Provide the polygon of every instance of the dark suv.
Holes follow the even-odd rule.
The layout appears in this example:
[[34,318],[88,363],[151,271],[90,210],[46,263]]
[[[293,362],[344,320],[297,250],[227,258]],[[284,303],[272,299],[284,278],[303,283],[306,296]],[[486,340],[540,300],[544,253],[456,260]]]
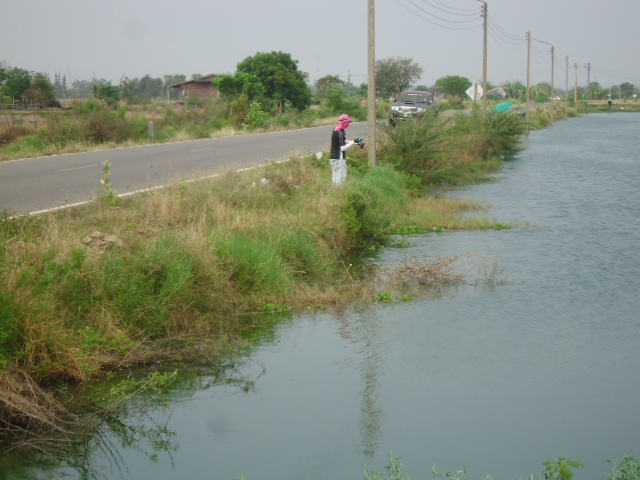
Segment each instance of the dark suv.
[[412,117],[418,114],[433,110],[437,111],[437,106],[434,98],[431,93],[424,91],[407,90],[399,94],[395,99],[391,111],[391,117],[390,121],[393,126],[398,120],[402,120],[408,117]]

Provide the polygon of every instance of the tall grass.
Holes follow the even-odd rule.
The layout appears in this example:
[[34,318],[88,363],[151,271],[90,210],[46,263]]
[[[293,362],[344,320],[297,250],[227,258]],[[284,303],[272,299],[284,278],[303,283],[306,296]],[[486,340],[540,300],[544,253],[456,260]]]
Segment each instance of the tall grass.
[[420,183],[428,185],[457,185],[470,183],[483,179],[486,175],[499,169],[502,161],[514,157],[521,149],[521,139],[526,127],[521,116],[516,113],[501,113],[493,112],[485,116],[480,113],[458,114],[451,118],[445,118],[434,115],[424,115],[403,122],[397,127],[384,129],[383,140],[380,150],[381,161],[417,179]]

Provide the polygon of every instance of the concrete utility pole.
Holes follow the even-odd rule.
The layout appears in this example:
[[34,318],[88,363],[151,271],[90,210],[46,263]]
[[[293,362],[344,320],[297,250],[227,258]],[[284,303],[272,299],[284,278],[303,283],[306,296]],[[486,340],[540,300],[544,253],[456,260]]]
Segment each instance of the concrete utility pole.
[[554,46],[547,42],[535,39],[533,39],[541,43],[551,46],[551,102],[550,119],[553,124],[553,104],[555,96],[554,70],[555,61],[554,56]]
[[555,50],[553,45],[551,45],[551,97],[552,95],[551,102],[551,124],[554,120],[554,104],[556,96],[555,91],[555,73],[554,75],[555,69]]
[[367,142],[368,148],[368,159],[370,164],[377,165],[376,113],[376,92],[375,51],[375,9],[374,0],[368,0],[368,74],[369,78],[368,87],[368,138]]
[[578,112],[578,64],[574,62],[575,76],[575,83],[574,98],[576,110],[576,115]]
[[488,56],[488,2],[481,0],[477,0],[483,3],[483,12],[482,14],[484,22],[483,57],[483,112],[485,116],[487,112],[488,92],[487,76]]
[[566,72],[565,93],[565,119],[568,119],[568,101],[569,89],[568,91],[569,85],[569,57],[567,54],[566,59]]
[[530,126],[530,107],[531,75],[531,31],[528,31],[527,34],[528,47],[527,68],[527,134],[529,134]]

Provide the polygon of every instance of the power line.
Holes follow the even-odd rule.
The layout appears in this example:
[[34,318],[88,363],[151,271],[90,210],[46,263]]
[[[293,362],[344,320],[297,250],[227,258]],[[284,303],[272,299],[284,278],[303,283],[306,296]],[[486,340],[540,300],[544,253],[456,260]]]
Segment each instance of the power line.
[[[393,0],[398,4],[417,17],[433,25],[443,28],[451,30],[471,30],[481,28],[483,24],[479,23],[478,25],[466,27],[458,26],[456,27],[443,25],[432,20],[413,10],[406,5],[400,2],[400,0]],[[472,20],[465,22],[454,22],[442,19],[441,20],[447,23],[451,23],[455,24],[460,23],[469,23],[481,19],[479,12],[476,20]],[[406,0],[415,8],[429,15],[434,16],[423,9],[415,5],[415,3],[411,0]],[[436,18],[440,18],[433,16]]]
[[448,8],[452,10],[458,11],[465,12],[477,11],[477,7],[473,8],[469,8],[463,9],[457,8],[442,4],[436,0],[430,0],[437,4],[442,6],[443,7]]
[[[452,12],[443,8],[439,6],[438,2],[433,2],[437,4],[435,5],[428,0],[421,0],[425,3],[436,9],[448,14],[456,16],[477,16],[477,7],[474,9],[465,10],[465,11],[474,12],[472,13],[460,13]],[[447,7],[445,8],[449,8],[451,7]]]
[[[476,14],[476,18],[469,20],[448,20],[437,16],[429,12],[423,8],[415,4],[414,0],[406,0],[416,8],[426,14],[431,16],[436,19],[444,22],[457,24],[464,23],[470,23],[480,18],[480,13]],[[421,0],[424,2],[428,4],[427,0]]]
[[[506,45],[502,42],[506,42],[498,36],[496,36],[494,31],[490,29],[489,34],[494,41],[503,49],[509,52],[514,53],[518,53],[522,52],[526,50],[526,41],[522,40],[524,41],[518,43],[510,42]],[[514,47],[520,47],[518,48],[512,48]]]
[[526,43],[526,34],[516,35],[511,34],[498,25],[490,16],[488,19],[489,26],[498,34],[506,40],[510,42],[517,42],[518,44],[522,43]]

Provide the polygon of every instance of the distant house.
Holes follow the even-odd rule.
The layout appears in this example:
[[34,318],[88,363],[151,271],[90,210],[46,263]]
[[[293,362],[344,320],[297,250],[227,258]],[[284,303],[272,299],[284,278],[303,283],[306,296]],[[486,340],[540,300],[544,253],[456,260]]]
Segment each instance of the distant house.
[[178,100],[181,102],[185,102],[190,99],[197,98],[219,97],[219,93],[217,88],[213,87],[211,82],[219,75],[211,74],[196,79],[172,85],[170,85],[170,88],[178,88]]

